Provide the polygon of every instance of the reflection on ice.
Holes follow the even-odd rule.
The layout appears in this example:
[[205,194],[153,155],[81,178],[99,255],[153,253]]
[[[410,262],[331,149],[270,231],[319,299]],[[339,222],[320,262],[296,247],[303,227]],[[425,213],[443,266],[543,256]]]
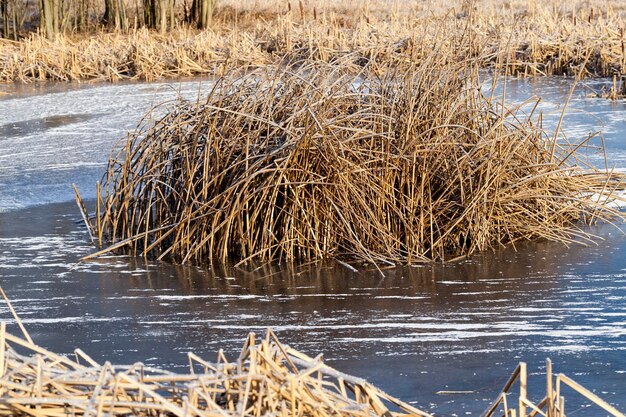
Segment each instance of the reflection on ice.
[[[494,396],[518,360],[527,360],[533,368],[540,368],[549,355],[561,369],[591,389],[605,388],[604,397],[621,408],[626,407],[626,389],[621,372],[626,368],[626,314],[623,258],[626,251],[626,238],[609,227],[592,230],[606,238],[595,247],[571,246],[542,242],[480,256],[462,263],[383,270],[384,276],[368,265],[356,265],[359,273],[331,264],[253,266],[238,268],[224,266],[205,271],[199,268],[164,265],[116,256],[85,263],[78,260],[91,250],[72,203],[33,208],[1,214],[0,260],[2,283],[37,342],[58,352],[70,352],[78,346],[97,359],[125,363],[140,361],[176,369],[186,365],[186,351],[193,351],[211,360],[220,347],[235,355],[248,331],[260,332],[272,326],[284,341],[313,356],[323,352],[330,364],[367,379],[406,400],[428,403],[443,416],[460,411],[476,416]],[[451,402],[448,397],[432,395],[436,390],[476,390]],[[0,306],[0,314],[9,318],[7,309]]]

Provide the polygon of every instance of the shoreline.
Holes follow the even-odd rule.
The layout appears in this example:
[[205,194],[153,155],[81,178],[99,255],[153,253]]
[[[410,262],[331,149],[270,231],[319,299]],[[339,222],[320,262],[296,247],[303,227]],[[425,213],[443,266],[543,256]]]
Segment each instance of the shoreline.
[[[75,350],[76,359],[59,355],[35,344],[18,316],[13,314],[22,331],[23,338],[6,332],[6,321],[2,322],[0,348],[7,371],[0,379],[0,386],[11,390],[10,401],[3,407],[18,413],[27,411],[36,406],[38,416],[56,416],[60,413],[71,416],[87,415],[93,407],[93,398],[99,398],[99,411],[106,407],[110,415],[123,416],[140,409],[159,414],[164,410],[179,417],[187,417],[191,408],[195,415],[208,417],[217,413],[223,416],[255,417],[266,414],[321,417],[332,415],[340,417],[384,416],[431,417],[440,411],[430,399],[404,401],[385,392],[359,376],[353,376],[328,365],[322,352],[315,358],[282,343],[271,329],[267,329],[262,342],[254,332],[249,333],[237,361],[232,363],[221,349],[214,364],[189,352],[189,370],[184,373],[170,373],[159,365],[146,367],[141,361],[131,365],[112,365],[107,361],[103,366],[81,350]],[[533,414],[544,409],[548,416],[565,417],[565,397],[561,395],[561,387],[569,388],[567,399],[568,410],[582,398],[589,402],[587,407],[601,408],[615,417],[624,417],[622,413],[594,393],[563,374],[554,375],[551,360],[546,359],[545,390],[542,401],[536,394],[543,392],[542,383],[528,384],[527,362],[520,362],[503,388],[482,416],[491,417],[502,408],[504,415],[516,415],[519,406],[519,416],[527,417],[529,408]],[[484,387],[468,390],[440,390],[430,394],[435,396],[474,395]],[[54,384],[41,384],[41,376],[61,381]],[[15,345],[20,346],[20,355],[14,350]],[[12,309],[9,300],[5,297],[7,306]],[[412,397],[424,397],[423,392]],[[390,408],[403,412],[390,412]],[[24,349],[30,356],[23,356]]]
[[[468,14],[451,13],[455,8],[436,8],[430,14],[424,10],[407,10],[395,15],[333,10],[312,16],[278,12],[279,6],[274,10],[250,11],[238,20],[235,13],[221,20],[217,17],[213,27],[203,31],[181,27],[162,34],[142,28],[121,32],[99,32],[86,35],[58,35],[53,41],[34,33],[19,41],[0,40],[0,83],[29,83],[48,80],[67,81],[109,81],[135,80],[150,81],[196,76],[216,76],[233,69],[259,68],[278,63],[297,65],[302,62],[330,62],[340,59],[348,59],[359,65],[383,66],[388,63],[418,62],[426,57],[433,44],[439,44],[438,53],[446,55],[460,53],[470,59],[479,57],[484,68],[501,67],[506,74],[525,76],[576,74],[579,66],[585,65],[584,77],[616,77],[616,89],[623,92],[625,87],[619,76],[626,74],[626,48],[623,29],[626,25],[626,11],[619,2],[614,1],[596,8],[559,9],[554,2],[529,7],[529,3],[516,4],[510,8],[481,7]],[[462,35],[472,40],[467,46],[454,44]]]

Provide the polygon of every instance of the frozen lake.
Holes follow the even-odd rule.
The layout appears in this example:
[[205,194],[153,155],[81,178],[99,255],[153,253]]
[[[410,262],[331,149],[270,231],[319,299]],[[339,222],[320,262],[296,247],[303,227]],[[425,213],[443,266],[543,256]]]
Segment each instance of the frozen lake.
[[[356,273],[340,265],[328,264],[236,269],[226,267],[205,271],[198,268],[155,264],[117,256],[81,264],[78,259],[92,251],[73,201],[72,181],[76,183],[87,198],[92,198],[112,147],[152,105],[175,97],[178,91],[191,98],[198,97],[199,81],[172,84],[127,84],[54,89],[36,92],[14,91],[0,99],[0,281],[37,343],[59,352],[70,352],[78,346],[98,360],[127,363],[138,361],[175,369],[186,365],[186,352],[191,351],[212,360],[220,347],[235,357],[249,331],[261,332],[268,327],[274,328],[283,341],[313,356],[323,352],[328,363],[344,371],[367,379],[384,390],[439,415],[479,415],[494,398],[520,359],[529,362],[530,379],[542,384],[545,357],[552,358],[556,372],[564,372],[622,410],[626,410],[626,237],[612,226],[593,229],[602,238],[595,247],[567,246],[542,242],[482,255],[456,265],[385,269],[382,275],[370,266],[357,265]],[[574,94],[564,129],[571,140],[602,128],[610,165],[626,169],[626,103],[588,98],[583,87]],[[512,102],[520,103],[534,95],[541,95],[547,123],[554,123],[569,91],[570,80],[555,78],[536,81],[509,81],[506,92]],[[567,405],[568,415],[597,415],[574,400]],[[472,395],[435,395],[439,390],[470,390]],[[1,307],[2,317],[9,318],[8,309]],[[602,154],[591,155],[600,164]]]

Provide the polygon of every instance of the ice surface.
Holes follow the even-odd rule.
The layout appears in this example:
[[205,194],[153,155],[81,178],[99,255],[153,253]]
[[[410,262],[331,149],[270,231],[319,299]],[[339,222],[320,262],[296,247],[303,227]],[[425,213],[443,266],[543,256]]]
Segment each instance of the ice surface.
[[95,198],[95,182],[101,179],[108,158],[113,148],[129,131],[135,128],[143,116],[155,105],[175,99],[179,94],[191,100],[195,99],[212,84],[208,81],[194,81],[147,84],[136,84],[100,85],[36,95],[11,96],[0,98],[0,203],[0,212],[49,203],[67,201],[73,198],[72,183],[76,183],[85,198]]

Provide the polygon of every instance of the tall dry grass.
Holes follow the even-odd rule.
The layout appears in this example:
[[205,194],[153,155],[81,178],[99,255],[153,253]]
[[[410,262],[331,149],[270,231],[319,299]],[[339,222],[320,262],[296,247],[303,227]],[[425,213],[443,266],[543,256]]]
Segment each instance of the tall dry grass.
[[441,54],[458,53],[458,46],[452,41],[462,36],[471,39],[464,52],[464,58],[481,57],[483,67],[492,67],[502,61],[508,73],[519,75],[538,75],[573,74],[574,68],[586,62],[585,75],[609,76],[626,74],[626,8],[620,1],[612,0],[606,3],[580,2],[564,5],[554,0],[545,2],[523,1],[497,2],[493,1],[433,2],[406,2],[379,0],[284,2],[260,1],[256,2],[221,2],[210,30],[202,31],[179,27],[163,35],[141,29],[115,33],[100,32],[92,35],[60,35],[53,40],[34,34],[19,42],[0,40],[0,82],[28,82],[36,80],[111,80],[130,79],[151,80],[170,77],[216,74],[233,65],[259,67],[271,63],[315,60],[329,63],[349,54],[362,64],[374,61],[383,64],[400,56],[404,62],[421,62],[436,43]]
[[162,119],[146,119],[111,160],[99,194],[92,235],[105,252],[115,250],[178,262],[265,261],[343,257],[379,263],[410,263],[449,259],[525,239],[542,238],[568,242],[591,238],[577,226],[579,221],[622,219],[624,215],[604,204],[623,183],[623,178],[584,165],[577,150],[585,144],[569,145],[544,132],[535,118],[520,114],[481,94],[477,62],[463,59],[463,47],[454,59],[435,50],[420,63],[403,66],[390,61],[388,68],[355,65],[352,57],[330,64],[313,61],[301,66],[272,66],[240,76],[226,74],[216,81],[207,98],[197,102],[179,101],[168,106]]

